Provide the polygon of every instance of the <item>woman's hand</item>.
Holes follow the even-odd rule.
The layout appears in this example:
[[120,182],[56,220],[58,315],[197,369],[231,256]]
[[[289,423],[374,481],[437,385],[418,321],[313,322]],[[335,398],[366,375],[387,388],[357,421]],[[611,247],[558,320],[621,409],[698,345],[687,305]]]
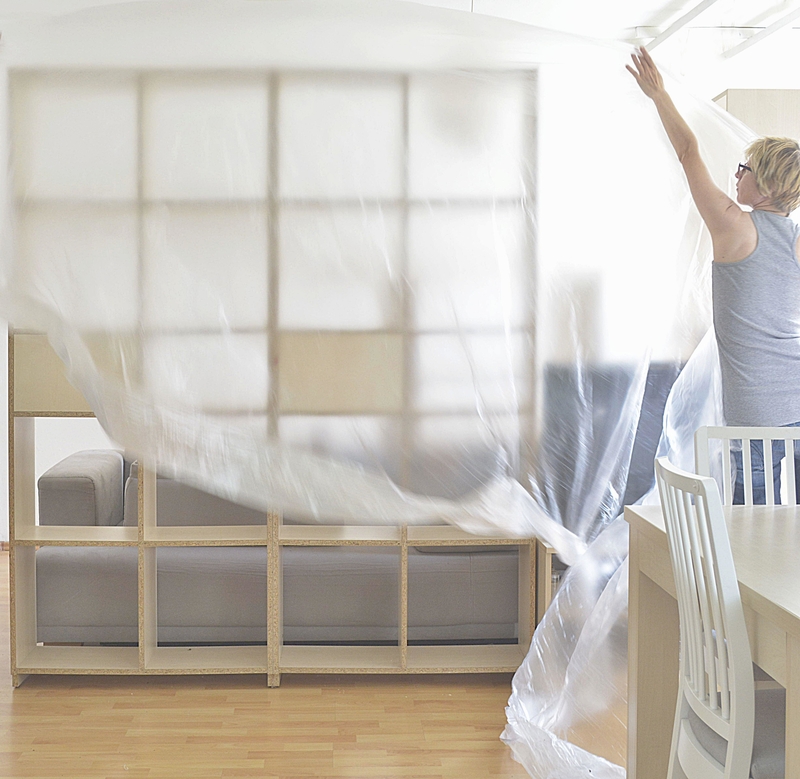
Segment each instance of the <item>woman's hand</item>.
[[649,53],[644,47],[640,47],[637,51],[631,55],[634,66],[626,65],[626,69],[631,73],[644,93],[653,100],[658,93],[665,91],[662,77],[652,58]]

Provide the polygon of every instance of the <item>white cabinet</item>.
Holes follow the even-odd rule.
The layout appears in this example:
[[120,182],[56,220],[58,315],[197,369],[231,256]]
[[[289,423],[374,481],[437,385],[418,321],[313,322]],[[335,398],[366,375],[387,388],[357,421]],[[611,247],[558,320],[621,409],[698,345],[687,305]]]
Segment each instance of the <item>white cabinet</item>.
[[766,89],[728,89],[715,99],[716,103],[762,136],[774,136],[800,139],[800,90]]

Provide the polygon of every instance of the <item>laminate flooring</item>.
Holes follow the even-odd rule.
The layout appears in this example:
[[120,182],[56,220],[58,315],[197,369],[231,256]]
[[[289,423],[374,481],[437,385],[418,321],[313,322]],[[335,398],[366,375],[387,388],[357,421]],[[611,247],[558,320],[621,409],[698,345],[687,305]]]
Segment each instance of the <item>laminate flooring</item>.
[[510,693],[510,675],[453,675],[401,677],[283,675],[280,688],[267,689],[264,676],[132,677],[108,676],[33,676],[14,690],[9,673],[8,610],[8,552],[0,552],[0,777],[50,779],[208,779],[243,777],[270,779],[301,779],[305,777],[348,777],[480,779],[529,776],[498,738],[505,724],[504,707]]

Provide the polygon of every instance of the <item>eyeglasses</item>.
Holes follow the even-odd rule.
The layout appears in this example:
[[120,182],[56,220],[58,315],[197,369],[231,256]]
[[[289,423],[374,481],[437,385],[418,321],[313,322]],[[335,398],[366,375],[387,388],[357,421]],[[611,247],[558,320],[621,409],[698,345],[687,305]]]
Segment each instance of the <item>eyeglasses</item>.
[[752,168],[745,164],[739,162],[738,167],[736,174],[737,177],[741,175],[742,175],[743,171],[747,171],[752,172]]

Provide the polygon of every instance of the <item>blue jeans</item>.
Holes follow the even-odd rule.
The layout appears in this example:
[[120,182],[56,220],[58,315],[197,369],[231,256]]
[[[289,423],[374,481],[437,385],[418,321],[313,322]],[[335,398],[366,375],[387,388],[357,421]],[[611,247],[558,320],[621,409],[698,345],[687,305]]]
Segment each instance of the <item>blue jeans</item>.
[[[750,441],[753,505],[766,505],[765,469],[763,451],[763,441]],[[781,473],[781,466],[785,453],[784,441],[772,441],[772,475],[774,490],[775,503],[780,505]],[[733,495],[733,505],[744,505],[744,488],[743,459],[742,450],[732,452],[735,466],[735,477]],[[795,474],[795,494],[797,503],[800,504],[800,441],[795,441],[794,446]],[[800,422],[784,426],[787,427],[800,427]]]

